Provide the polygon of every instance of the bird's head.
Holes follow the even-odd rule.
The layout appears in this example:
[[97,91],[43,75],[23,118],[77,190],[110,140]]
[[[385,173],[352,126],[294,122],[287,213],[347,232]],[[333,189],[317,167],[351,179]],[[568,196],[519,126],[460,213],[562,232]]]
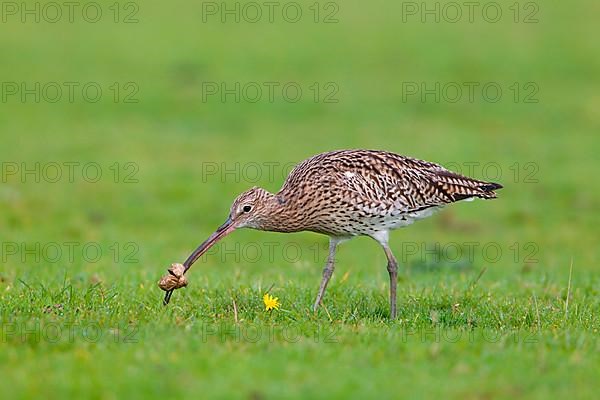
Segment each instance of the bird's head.
[[260,187],[254,187],[240,194],[234,201],[230,209],[229,219],[235,224],[236,228],[240,228],[247,227],[256,229],[260,229],[261,223],[262,220],[269,215],[270,205],[269,199],[273,197],[273,195]]
[[218,241],[236,229],[245,227],[257,229],[261,228],[261,221],[264,221],[269,215],[269,200],[274,196],[262,188],[254,187],[238,195],[232,204],[229,215],[226,221],[207,239],[192,253],[184,263],[186,270],[200,257]]

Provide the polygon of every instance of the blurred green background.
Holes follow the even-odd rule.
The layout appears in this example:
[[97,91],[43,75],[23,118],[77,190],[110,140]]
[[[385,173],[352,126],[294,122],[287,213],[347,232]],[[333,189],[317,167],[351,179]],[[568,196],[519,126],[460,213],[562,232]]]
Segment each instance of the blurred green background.
[[[0,231],[2,246],[0,269],[0,390],[14,397],[81,395],[94,398],[188,396],[253,398],[298,397],[364,397],[379,392],[382,397],[541,398],[551,395],[587,398],[598,392],[600,287],[597,246],[600,201],[597,180],[600,123],[598,1],[580,0],[573,2],[477,2],[472,15],[462,2],[281,2],[271,10],[264,2],[75,2],[72,17],[63,2],[3,2],[0,29],[0,116],[2,179],[0,186]],[[337,268],[322,309],[314,316],[309,310],[320,279],[327,238],[309,233],[286,235],[248,231],[235,232],[190,272],[190,287],[175,294],[171,305],[164,309],[156,282],[171,262],[181,261],[224,220],[234,196],[253,185],[277,192],[290,165],[317,153],[340,148],[378,148],[437,162],[478,178],[500,181],[505,187],[494,202],[461,203],[392,236],[392,246],[401,261],[398,321],[388,321],[386,258],[374,242],[361,238],[341,246]],[[465,243],[499,246],[502,255],[492,258],[477,250],[466,258]],[[261,298],[266,289],[280,298],[283,310],[265,313]],[[435,253],[435,245],[459,244],[460,256]],[[256,342],[239,333],[241,328],[264,334]],[[84,246],[102,251],[98,258],[82,252]],[[285,337],[286,328],[298,333],[297,342]],[[400,255],[412,243],[420,252]],[[256,5],[263,14],[254,23]],[[61,177],[52,183],[57,164]],[[272,257],[266,243],[276,243]],[[274,86],[272,102],[266,85]],[[285,245],[299,254],[285,254]]]

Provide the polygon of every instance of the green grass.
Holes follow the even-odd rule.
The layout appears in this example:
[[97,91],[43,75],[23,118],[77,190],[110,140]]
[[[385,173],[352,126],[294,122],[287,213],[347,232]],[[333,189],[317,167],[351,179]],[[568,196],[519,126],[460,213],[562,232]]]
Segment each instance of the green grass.
[[[0,103],[0,159],[3,169],[0,193],[0,392],[15,398],[82,396],[96,398],[200,397],[221,398],[364,398],[378,393],[383,398],[592,398],[597,393],[600,368],[600,285],[597,244],[600,198],[597,179],[600,121],[598,94],[600,54],[596,31],[597,2],[581,0],[575,3],[539,3],[538,23],[422,23],[412,19],[402,24],[402,3],[339,3],[338,24],[291,23],[202,23],[202,4],[141,2],[137,24],[90,23],[22,24],[12,19],[0,24],[1,82],[98,82],[105,92],[98,103],[11,101]],[[275,192],[282,183],[285,167],[324,150],[359,147],[384,149],[446,164],[478,162],[471,175],[489,179],[484,163],[495,163],[504,187],[498,200],[456,204],[431,218],[392,234],[391,245],[400,261],[398,320],[389,321],[386,257],[373,240],[360,238],[341,245],[334,276],[318,314],[310,312],[326,256],[326,238],[312,233],[285,234],[237,231],[189,271],[190,286],[176,292],[166,308],[156,282],[172,262],[181,261],[226,218],[229,205],[238,193],[256,184]],[[298,82],[307,94],[298,103],[202,100],[202,82]],[[498,103],[402,100],[402,82],[498,82],[506,92]],[[53,162],[98,163],[104,175],[95,183],[85,181],[78,166],[72,183],[65,176],[56,183],[6,173],[7,166],[47,166]],[[512,102],[510,84],[536,82],[538,103]],[[313,82],[337,84],[337,103],[314,102],[309,87]],[[113,102],[110,84],[136,82],[138,103]],[[265,312],[261,296],[268,290],[282,302],[280,311]],[[241,170],[258,162],[262,173],[256,180]],[[264,163],[278,162],[271,178]],[[238,173],[221,176],[221,172],[239,167]]]

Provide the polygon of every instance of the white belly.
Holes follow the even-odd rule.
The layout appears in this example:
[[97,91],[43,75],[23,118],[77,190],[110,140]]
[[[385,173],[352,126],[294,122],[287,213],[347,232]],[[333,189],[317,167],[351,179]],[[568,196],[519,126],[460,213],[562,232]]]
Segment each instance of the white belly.
[[385,221],[386,224],[389,224],[389,229],[397,229],[406,226],[410,225],[416,221],[422,219],[429,217],[443,207],[439,206],[437,207],[433,207],[423,210],[405,214],[393,215],[386,216]]
[[361,216],[358,220],[360,222],[340,226],[340,234],[344,233],[351,236],[360,235],[367,235],[371,236],[378,232],[394,230],[411,224],[416,221],[430,216],[443,206],[433,207],[423,210],[410,213],[402,213],[398,209],[392,212],[379,214],[373,213],[368,217]]

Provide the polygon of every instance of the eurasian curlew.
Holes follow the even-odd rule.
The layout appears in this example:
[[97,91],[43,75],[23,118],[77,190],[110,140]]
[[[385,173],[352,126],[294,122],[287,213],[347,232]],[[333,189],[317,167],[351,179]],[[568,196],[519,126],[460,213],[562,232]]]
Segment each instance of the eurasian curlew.
[[312,231],[330,236],[328,258],[313,308],[316,312],[334,270],[334,258],[338,244],[355,236],[364,235],[375,239],[382,247],[387,257],[390,282],[390,316],[396,318],[397,262],[388,244],[390,231],[411,224],[415,221],[429,216],[436,210],[448,204],[461,200],[476,198],[491,199],[496,197],[495,189],[503,188],[500,184],[473,179],[450,171],[437,164],[383,151],[365,150],[339,150],[316,155],[298,164],[290,173],[279,192],[273,194],[259,187],[254,187],[239,195],[232,204],[228,218],[213,234],[192,253],[180,268],[171,269],[165,282],[161,281],[160,287],[167,291],[164,303],[168,303],[173,290],[186,284],[184,274],[198,258],[219,240],[234,230],[240,228],[249,228],[267,231],[287,232]]

